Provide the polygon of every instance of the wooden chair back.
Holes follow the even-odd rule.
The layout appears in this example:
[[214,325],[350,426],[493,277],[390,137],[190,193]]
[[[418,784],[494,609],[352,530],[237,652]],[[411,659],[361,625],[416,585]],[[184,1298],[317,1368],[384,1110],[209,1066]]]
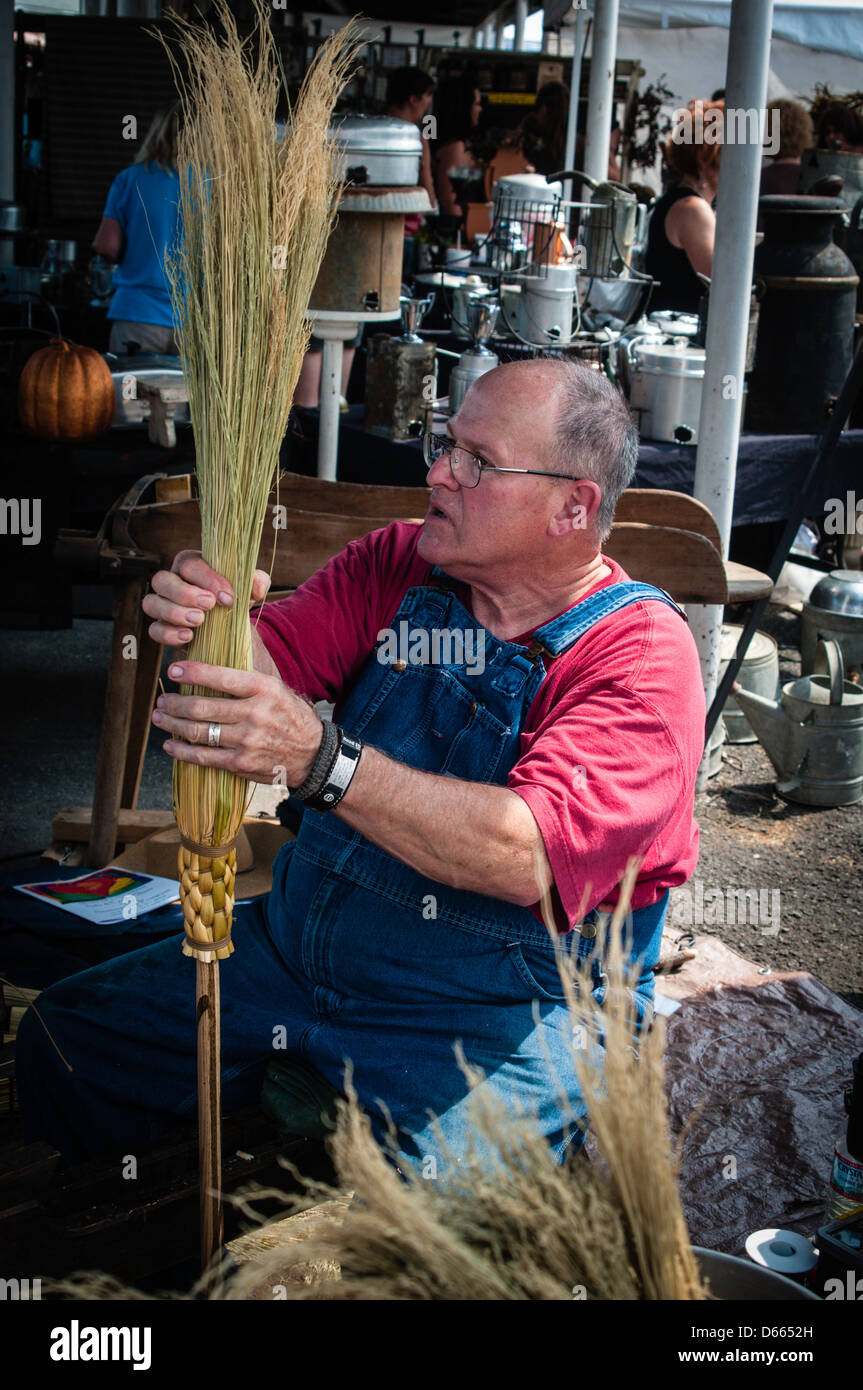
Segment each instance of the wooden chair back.
[[[278,516],[279,526],[273,529],[265,528],[258,557],[258,567],[271,571],[273,588],[290,590],[301,584],[355,539],[389,524],[392,518],[385,516],[347,515],[286,509]],[[199,504],[193,500],[178,503],[158,504],[137,509],[132,515],[130,530],[140,549],[160,556],[164,565],[169,566],[176,554],[183,549],[200,549],[201,540]]]
[[603,545],[603,553],[616,561],[632,579],[652,584],[663,589],[679,603],[723,604],[729,600],[725,570],[719,550],[704,536],[693,531],[634,522],[615,522],[610,536]]
[[[391,520],[422,518],[427,510],[430,489],[425,487],[370,485],[339,481],[330,481],[287,472],[280,477],[278,488],[278,501],[291,509],[315,513],[336,513],[342,516],[371,517],[386,517]],[[275,501],[275,492],[270,500]]]
[[615,512],[614,523],[637,523],[694,532],[708,539],[721,555],[722,547],[719,531],[714,517],[705,504],[683,493],[661,489],[632,489],[625,490],[619,500]]

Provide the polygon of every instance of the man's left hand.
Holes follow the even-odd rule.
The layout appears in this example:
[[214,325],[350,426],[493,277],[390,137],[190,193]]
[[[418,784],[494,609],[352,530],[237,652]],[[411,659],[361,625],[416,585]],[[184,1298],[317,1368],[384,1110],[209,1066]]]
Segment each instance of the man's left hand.
[[[276,677],[258,672],[246,672],[190,661],[170,666],[168,674],[172,680],[218,691],[228,697],[170,694],[160,695],[153,713],[153,724],[171,736],[163,746],[165,751],[178,760],[225,769],[256,782],[270,784],[281,778],[287,787],[299,787],[309,775],[321,741],[322,724],[313,707]],[[209,746],[210,726],[219,725],[219,746]]]

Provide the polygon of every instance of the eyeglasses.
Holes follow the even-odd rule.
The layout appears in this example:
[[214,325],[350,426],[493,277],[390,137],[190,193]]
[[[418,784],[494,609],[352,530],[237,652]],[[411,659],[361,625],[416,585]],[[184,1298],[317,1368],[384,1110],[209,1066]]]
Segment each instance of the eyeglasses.
[[473,488],[477,486],[484,471],[492,471],[536,475],[576,481],[584,481],[576,476],[531,469],[504,468],[488,463],[480,456],[455,444],[448,436],[425,432],[422,439],[424,460],[428,470],[445,454],[449,454],[450,468],[453,479],[462,487]]

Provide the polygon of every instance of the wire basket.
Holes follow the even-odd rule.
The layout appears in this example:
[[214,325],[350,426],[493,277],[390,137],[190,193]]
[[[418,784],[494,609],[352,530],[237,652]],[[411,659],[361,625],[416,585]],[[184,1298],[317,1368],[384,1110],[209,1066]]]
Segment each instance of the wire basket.
[[490,270],[503,274],[526,270],[538,275],[546,274],[549,266],[555,264],[559,257],[565,226],[560,216],[561,198],[555,195],[543,200],[529,200],[504,192],[494,199],[494,213],[487,241],[487,263]]

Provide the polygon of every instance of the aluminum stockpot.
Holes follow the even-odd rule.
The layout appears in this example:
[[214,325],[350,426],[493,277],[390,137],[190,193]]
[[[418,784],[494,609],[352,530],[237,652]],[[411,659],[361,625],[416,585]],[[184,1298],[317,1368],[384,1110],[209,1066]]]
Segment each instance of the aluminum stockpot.
[[573,263],[545,267],[538,273],[531,272],[521,273],[517,277],[521,290],[517,303],[518,331],[521,337],[537,347],[569,345],[572,337],[573,306],[576,291],[577,273]]
[[708,1282],[714,1298],[723,1301],[806,1301],[817,1300],[817,1295],[783,1275],[755,1264],[750,1260],[693,1245],[692,1250],[698,1264],[700,1275]]
[[395,187],[416,187],[419,182],[422,140],[418,127],[411,122],[389,117],[374,117],[351,115],[333,123],[331,134],[339,147],[338,176],[354,186]]
[[657,343],[640,337],[630,343],[628,349],[628,367],[631,386],[630,403],[639,413],[640,436],[646,440],[683,444],[697,444],[706,355],[705,349],[693,347],[683,338]]
[[[737,683],[744,689],[771,699],[776,697],[779,684],[779,665],[778,646],[774,639],[762,631],[755,631],[737,677]],[[722,711],[728,743],[757,743],[757,737],[739,707],[733,696],[728,696]],[[743,628],[734,624],[724,624],[721,628],[719,681],[727,666],[734,656]]]
[[813,670],[817,641],[831,639],[839,644],[849,676],[853,680],[855,671],[863,672],[863,571],[837,569],[820,579],[813,589],[802,611],[801,636],[802,669],[804,673]]

